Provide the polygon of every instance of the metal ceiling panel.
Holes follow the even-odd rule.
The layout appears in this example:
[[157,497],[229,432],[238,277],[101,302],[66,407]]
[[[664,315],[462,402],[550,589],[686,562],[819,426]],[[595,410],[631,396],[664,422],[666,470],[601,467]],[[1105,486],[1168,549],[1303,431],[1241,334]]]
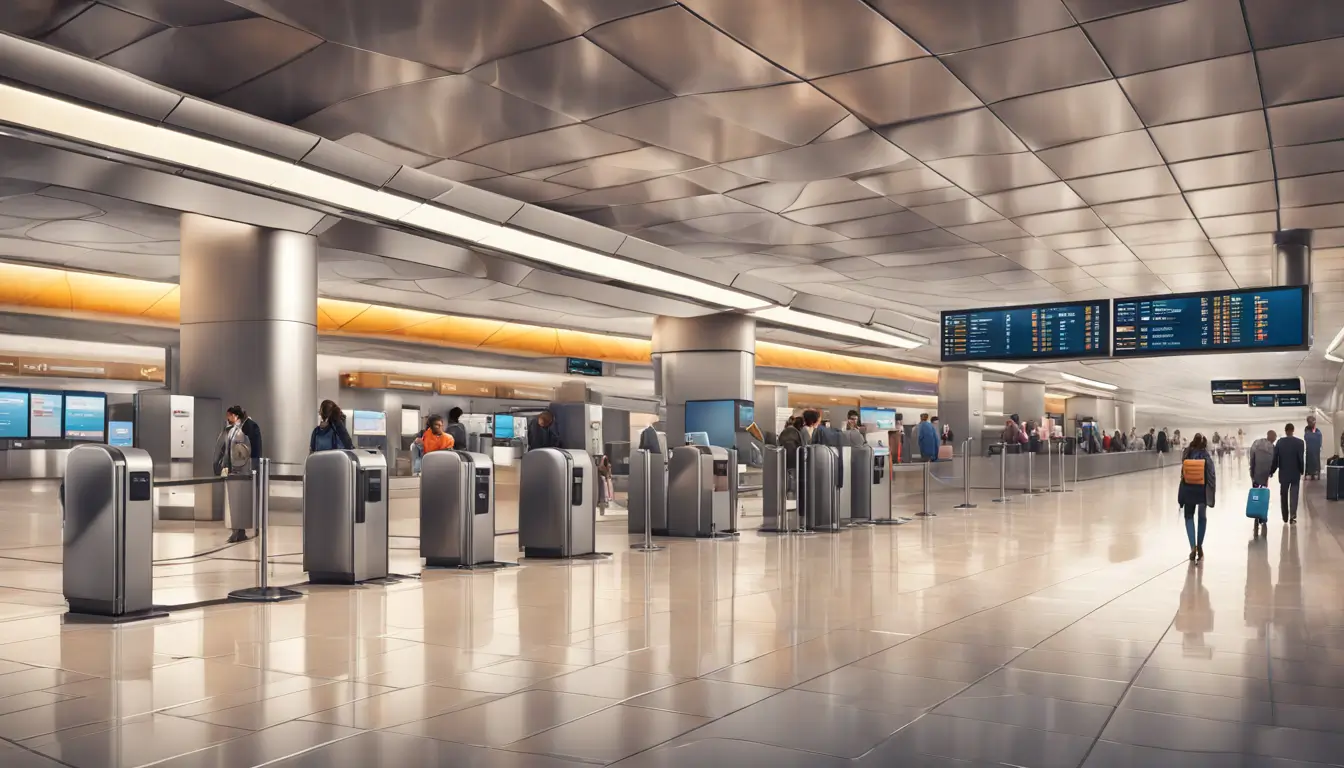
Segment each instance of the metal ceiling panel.
[[1154,127],[1150,131],[1162,155],[1169,163],[1268,148],[1269,144],[1264,113],[1260,111],[1251,111],[1238,114]]
[[562,40],[577,34],[552,5],[542,0],[379,0],[374,4],[361,0],[229,0],[238,5],[292,27],[303,29],[336,43],[423,63],[457,73],[465,72],[483,62]]
[[721,164],[726,170],[752,177],[774,181],[814,181],[886,167],[909,159],[908,155],[872,131],[845,139],[803,146],[765,155]]
[[545,0],[546,4],[557,11],[565,20],[570,30],[575,34],[582,33],[600,24],[674,4],[674,0]]
[[680,176],[712,191],[722,193],[757,183],[757,180],[734,173],[715,166],[707,166],[679,173]]
[[470,72],[469,76],[506,92],[579,120],[586,120],[620,110],[672,97],[670,93],[647,79],[586,38],[576,37],[561,42],[524,52],[480,66]]
[[1275,146],[1282,146],[1332,141],[1344,138],[1344,97],[1269,108],[1267,112]]
[[[794,206],[807,186],[806,182],[794,182],[772,183],[759,183],[730,191],[728,196],[765,210],[779,213]],[[863,189],[863,194],[853,199],[861,199],[872,195],[871,191]],[[835,202],[843,202],[847,200],[839,200]]]
[[1224,271],[1192,274],[1166,275],[1160,277],[1174,292],[1200,291],[1238,288],[1237,283]]
[[[337,143],[348,148],[395,165],[401,165],[418,168],[434,163],[436,158],[412,151],[364,134],[354,133],[341,138]],[[309,133],[297,130],[294,132],[309,138],[318,138]],[[482,175],[499,175],[499,172],[491,171]],[[257,120],[258,123],[267,124],[266,121]]]
[[931,249],[906,253],[882,254],[870,257],[866,260],[887,268],[919,266],[964,261],[971,259],[990,258],[997,255],[984,248],[970,246],[961,248]]
[[409,167],[402,166],[385,187],[389,190],[423,200],[430,201],[448,192],[452,187],[452,183],[444,178]]
[[841,177],[806,183],[792,204],[787,206],[786,210],[797,210],[818,206],[864,199],[877,196],[872,190],[850,179]]
[[940,54],[980,47],[1008,40],[1036,35],[1074,25],[1073,18],[1060,0],[869,0],[871,5],[931,51]]
[[1194,218],[1192,213],[1184,198],[1178,194],[1169,196],[1148,198],[1099,205],[1092,209],[1110,228],[1152,222]]
[[1101,229],[1106,226],[1091,209],[1076,209],[1015,218],[1012,220],[1033,236],[1038,237]]
[[1109,79],[1111,74],[1080,28],[1070,27],[1052,32],[952,54],[941,58],[945,65],[979,97],[987,104],[1016,97]]
[[97,59],[160,30],[164,27],[151,20],[98,3],[44,37],[43,42],[86,58]]
[[1274,182],[1260,182],[1258,183],[1189,192],[1186,196],[1193,211],[1200,217],[1220,216],[1274,210],[1278,204]]
[[1279,204],[1286,208],[1294,208],[1344,202],[1344,173],[1337,172],[1283,179],[1278,181]]
[[685,0],[683,4],[716,26],[788,70],[807,80],[927,55],[918,44],[860,0]]
[[207,101],[186,96],[164,120],[167,124],[295,161],[302,159],[321,140],[311,134],[288,127],[258,119],[250,115],[223,107]]
[[194,95],[213,97],[266,72],[318,46],[322,39],[263,17],[191,27],[166,29],[111,53],[102,60],[108,64],[168,87]]
[[994,112],[1034,151],[1072,142],[1140,129],[1144,126],[1116,80],[1106,81],[1021,97],[993,105]]
[[1109,262],[1091,264],[1083,268],[1089,276],[1100,279],[1105,278],[1136,277],[1148,276],[1152,274],[1151,270],[1140,261],[1131,258],[1130,260],[1120,260]]
[[321,139],[315,147],[301,160],[300,164],[348,178],[375,187],[380,187],[387,183],[399,170],[398,166],[378,159],[327,139]]
[[[518,212],[526,201],[501,193],[464,184],[456,184],[445,194],[435,199],[435,202],[466,213],[502,224]],[[483,180],[472,183],[478,185],[487,184],[495,180]],[[499,181],[516,177],[499,177]]]
[[822,266],[812,265],[792,265],[780,267],[756,269],[749,273],[754,277],[777,283],[831,283],[848,281],[848,277]]
[[835,317],[861,324],[866,324],[872,321],[873,312],[871,308],[863,307],[839,305],[832,301],[811,293],[797,293],[789,306],[799,311],[807,312],[824,317]]
[[576,124],[512,138],[475,149],[458,156],[461,160],[511,173],[517,173],[567,162],[634,150],[641,146],[638,142],[602,131],[587,124]]
[[679,98],[652,103],[595,119],[590,124],[594,127],[715,163],[757,156],[790,148],[789,144],[769,137],[705,112],[688,99]]
[[294,123],[332,105],[367,93],[444,75],[445,71],[415,62],[331,43],[323,43],[297,58],[227,91],[216,99],[219,103],[282,123]]
[[737,273],[711,261],[694,258],[640,239],[631,237],[625,240],[615,255],[651,266],[681,274],[687,274],[693,277],[726,286],[731,285]]
[[1145,123],[1151,126],[1232,114],[1261,108],[1262,104],[1254,54],[1246,53],[1125,77],[1119,81]]
[[645,147],[638,149],[595,157],[581,162],[577,167],[559,166],[568,169],[557,173],[546,173],[539,177],[550,182],[591,189],[630,184],[701,167],[704,162],[691,157],[657,147]]
[[1089,277],[1084,279],[1068,281],[1056,283],[1057,287],[1063,290],[1070,295],[1102,287],[1102,283],[1094,278]]
[[981,196],[980,200],[1006,217],[1015,217],[1060,210],[1085,207],[1086,203],[1066,184],[1062,182],[1052,183]]
[[1256,46],[1262,49],[1340,36],[1344,36],[1344,17],[1339,12],[1339,4],[1333,0],[1293,0],[1291,13],[1285,13],[1285,8],[1281,0],[1244,0],[1246,19]]
[[905,209],[885,198],[877,197],[863,200],[832,204],[796,210],[783,214],[788,218],[799,223],[810,225],[821,225],[899,212]]
[[782,85],[686,97],[693,103],[708,113],[761,134],[795,145],[804,145],[816,139],[848,114],[845,109],[808,83],[791,83]]
[[1218,238],[1257,233],[1271,233],[1278,229],[1278,215],[1276,211],[1218,217],[1201,218],[1200,223],[1206,234],[1211,238]]
[[968,193],[958,187],[949,186],[938,189],[907,193],[890,195],[890,199],[908,208],[931,205],[971,197]]
[[[463,76],[446,76],[376,91],[340,102],[301,121],[297,127],[336,140],[352,133],[363,133],[431,156],[452,157],[475,148],[571,123],[571,119]],[[434,110],[424,110],[425,103],[437,105]],[[462,114],[471,114],[472,120],[459,119]],[[406,114],[417,114],[417,120],[406,119]]]
[[975,108],[983,105],[937,58],[924,57],[816,80],[814,84],[872,126],[881,126]]
[[1272,238],[1261,234],[1246,235],[1212,239],[1210,242],[1219,254],[1224,257],[1255,256],[1265,256],[1271,254],[1273,249]]
[[88,9],[94,0],[29,0],[21,3],[8,3],[0,7],[0,31],[24,37],[40,37],[58,28]]
[[579,214],[581,218],[607,226],[637,229],[662,224],[728,213],[749,212],[760,212],[760,209],[724,195],[712,194],[687,198],[593,210]]
[[857,184],[884,196],[892,196],[947,187],[952,183],[928,168],[916,168],[910,170],[865,176],[856,180]]
[[795,78],[678,5],[612,22],[590,30],[586,36],[643,75],[674,94],[683,95],[750,88],[789,82]]
[[1026,235],[1025,231],[1011,221],[1003,220],[985,222],[951,227],[947,231],[972,242],[981,243],[1000,241],[1006,238],[1022,237]]
[[1161,165],[1163,160],[1147,130],[1137,130],[1073,143],[1037,152],[1038,157],[1062,178],[1070,179]]
[[1031,269],[1044,279],[1050,282],[1061,282],[1082,279],[1089,277],[1086,271],[1060,255],[1046,252],[1050,254],[1048,262],[1035,258],[1032,263],[1023,263],[1027,268]]
[[950,158],[929,163],[930,167],[969,193],[977,195],[1036,185],[1058,181],[1058,177],[1033,153],[1016,153],[1012,154]]
[[1185,0],[1181,2],[1086,24],[1087,33],[1117,77],[1251,51],[1239,0]]
[[53,48],[11,35],[0,35],[0,69],[8,80],[65,95],[87,102],[156,121],[164,119],[182,99],[181,95],[170,90],[108,66],[71,56]]
[[1179,194],[1180,190],[1168,168],[1164,166],[1155,167],[1072,180],[1067,183],[1090,205],[1098,205],[1125,200]]
[[541,270],[533,270],[518,286],[522,288],[553,295],[570,297],[597,305],[610,307],[618,312],[611,316],[627,316],[631,313],[685,317],[699,316],[705,313],[704,308],[697,305],[643,292]]
[[1344,37],[1261,51],[1258,54],[1259,77],[1266,104],[1272,106],[1325,98],[1344,96],[1344,75],[1337,64],[1344,59]]
[[250,12],[225,0],[199,0],[185,4],[176,0],[99,0],[102,4],[114,7],[163,24],[177,27],[216,23],[244,18],[251,15]]
[[464,182],[468,182],[478,179],[495,177],[501,175],[499,171],[472,164],[450,159],[435,162],[418,168],[423,171],[444,178]]
[[848,113],[845,117],[816,140],[822,142],[845,138],[861,133],[869,129],[858,117]]
[[951,227],[1000,220],[1005,218],[978,199],[970,198],[916,209],[913,211],[932,223],[942,227]]
[[927,119],[879,129],[881,134],[915,157],[926,162],[955,156],[1017,153],[1026,151],[1026,147],[988,108],[980,108],[945,116]]
[[622,234],[598,225],[533,205],[525,205],[507,221],[507,225],[603,253],[614,254],[628,237]]
[[907,211],[855,221],[844,222],[830,225],[825,228],[849,238],[867,238],[910,233],[932,228],[933,224],[916,213]]
[[939,248],[966,245],[965,241],[941,229],[928,229],[900,235],[851,240],[832,244],[827,246],[842,253],[858,256],[915,251],[930,248]]
[[1273,148],[1274,168],[1280,179],[1306,175],[1344,170],[1344,141],[1277,147]]
[[1191,242],[1161,244],[1157,245],[1139,245],[1131,246],[1131,250],[1143,261],[1154,261],[1162,259],[1212,255],[1216,253],[1212,246],[1206,241],[1193,241]]
[[[797,223],[776,215],[761,212],[724,214],[682,222],[681,226],[715,236],[715,240],[729,240],[763,246],[774,245],[803,245],[835,242],[844,239],[829,228],[814,227]],[[842,227],[861,223],[859,222],[845,222],[834,226]],[[860,220],[869,223],[875,219]]]
[[1182,190],[1196,190],[1273,180],[1274,176],[1274,163],[1269,150],[1258,150],[1251,152],[1234,154],[1174,164],[1170,168]]
[[1074,232],[1063,234],[1045,236],[1039,240],[1048,248],[1056,250],[1063,250],[1093,246],[1117,244],[1121,241],[1110,229],[1094,229],[1096,230]]
[[1167,243],[1194,242],[1205,240],[1205,234],[1196,219],[1184,219],[1163,222],[1145,223],[1112,228],[1112,232],[1128,246],[1154,245]]
[[[914,281],[934,281],[973,277],[1008,271],[1015,271],[1020,268],[1017,264],[1001,256],[991,257],[904,269],[901,273],[902,279]],[[992,289],[994,285],[990,284],[986,289]]]

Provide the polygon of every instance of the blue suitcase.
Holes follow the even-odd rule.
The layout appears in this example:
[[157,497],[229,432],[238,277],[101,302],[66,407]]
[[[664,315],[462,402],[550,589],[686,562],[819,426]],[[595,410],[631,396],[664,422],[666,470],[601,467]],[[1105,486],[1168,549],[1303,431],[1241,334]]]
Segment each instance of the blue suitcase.
[[1270,501],[1270,490],[1266,488],[1251,488],[1248,494],[1246,508],[1246,516],[1263,522],[1267,520]]

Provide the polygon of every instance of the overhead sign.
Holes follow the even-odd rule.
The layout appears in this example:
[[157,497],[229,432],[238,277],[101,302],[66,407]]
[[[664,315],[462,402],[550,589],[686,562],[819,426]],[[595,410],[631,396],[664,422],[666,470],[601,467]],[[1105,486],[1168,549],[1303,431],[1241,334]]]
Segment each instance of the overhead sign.
[[1280,379],[1228,380],[1211,380],[1211,389],[1212,393],[1300,392],[1302,387],[1300,378],[1278,378]]
[[1250,396],[1244,393],[1238,394],[1233,394],[1215,393],[1212,397],[1214,405],[1248,405]]
[[1110,303],[1107,299],[1085,302],[1063,303],[942,312],[941,358],[943,362],[1034,360],[1103,357],[1109,355]]
[[164,382],[165,378],[163,366],[132,363],[95,361],[87,360],[2,355],[0,359],[0,377],[78,378],[135,381]]
[[1276,395],[1272,394],[1248,394],[1250,407],[1275,407],[1278,403]]
[[603,376],[603,364],[600,360],[577,358],[567,358],[566,372],[573,375],[594,376]]
[[1305,349],[1308,345],[1309,293],[1303,285],[1256,289],[1160,295],[1115,300],[1113,337],[1115,357],[1135,357],[1198,352],[1257,351]]
[[453,395],[475,397],[494,397],[496,393],[496,385],[478,382],[444,379],[439,379],[438,384],[438,393],[444,395]]
[[1307,405],[1305,393],[1294,393],[1290,394],[1280,394],[1276,396],[1278,407],[1304,407]]

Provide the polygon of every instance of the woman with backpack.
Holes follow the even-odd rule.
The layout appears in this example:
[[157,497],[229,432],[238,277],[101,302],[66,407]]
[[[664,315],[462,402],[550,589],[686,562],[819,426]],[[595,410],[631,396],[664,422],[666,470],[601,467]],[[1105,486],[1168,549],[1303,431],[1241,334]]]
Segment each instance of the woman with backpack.
[[310,453],[331,450],[348,450],[354,448],[353,443],[346,426],[346,417],[342,410],[333,400],[323,400],[319,408],[320,423],[314,429],[310,437]]
[[1202,434],[1197,433],[1192,439],[1183,454],[1181,481],[1178,492],[1178,503],[1183,510],[1188,540],[1191,548],[1189,559],[1193,562],[1202,562],[1204,557],[1202,546],[1207,524],[1207,508],[1215,506],[1216,477],[1213,458],[1209,451],[1208,444]]

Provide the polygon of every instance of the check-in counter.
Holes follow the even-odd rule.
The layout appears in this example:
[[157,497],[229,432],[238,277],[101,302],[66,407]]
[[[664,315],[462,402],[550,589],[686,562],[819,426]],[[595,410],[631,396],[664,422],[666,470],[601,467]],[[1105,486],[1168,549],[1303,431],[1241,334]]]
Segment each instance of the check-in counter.
[[[1160,454],[1150,451],[1063,455],[1066,484],[1149,470],[1171,465],[1180,459],[1177,453]],[[1000,456],[972,456],[970,460],[970,484],[973,489],[998,490],[1000,482]],[[1058,486],[1061,455],[1042,453],[1031,455],[1031,488],[1044,490],[1050,482]],[[1028,453],[1010,454],[1006,456],[1007,465],[1004,469],[1004,487],[1010,490],[1023,490],[1027,489]],[[938,480],[960,486],[962,481],[963,458],[959,456],[953,461],[940,461],[933,464],[932,473]],[[1053,458],[1053,467],[1048,463]]]

